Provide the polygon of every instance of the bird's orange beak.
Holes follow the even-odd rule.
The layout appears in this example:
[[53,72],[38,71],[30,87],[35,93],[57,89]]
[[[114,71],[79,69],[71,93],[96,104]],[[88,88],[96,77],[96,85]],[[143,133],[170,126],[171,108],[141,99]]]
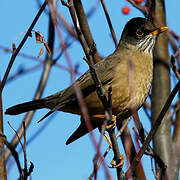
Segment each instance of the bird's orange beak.
[[164,26],[165,27],[161,27],[150,33],[153,35],[157,35],[169,29],[168,27]]

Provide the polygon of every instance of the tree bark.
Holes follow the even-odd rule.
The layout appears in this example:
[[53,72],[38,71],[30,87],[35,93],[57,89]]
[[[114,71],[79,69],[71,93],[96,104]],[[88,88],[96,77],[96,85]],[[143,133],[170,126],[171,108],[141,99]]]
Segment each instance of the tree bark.
[[[158,39],[157,46],[156,44],[154,55],[154,74],[152,86],[152,113],[151,117],[152,123],[153,124],[166,101],[168,96],[169,96],[170,90],[170,72],[168,64],[169,55],[168,52],[168,40],[166,34],[161,34]],[[172,151],[171,126],[171,122],[168,118],[167,113],[162,122],[156,134],[153,139],[154,148],[156,153],[159,155],[166,165],[168,165]],[[155,17],[160,24],[164,26],[165,24],[166,26],[165,8],[165,4],[164,0],[156,0],[155,13]]]

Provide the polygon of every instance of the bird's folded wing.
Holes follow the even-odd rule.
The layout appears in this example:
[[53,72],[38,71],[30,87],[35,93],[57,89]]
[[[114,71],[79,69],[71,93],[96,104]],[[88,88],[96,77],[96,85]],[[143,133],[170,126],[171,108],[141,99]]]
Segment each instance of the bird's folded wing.
[[[119,60],[117,58],[113,63],[113,55],[112,57],[111,55],[94,65],[94,67],[99,78],[103,86],[104,85],[108,83],[111,84],[111,82],[114,76],[114,69],[118,62],[114,62]],[[84,98],[88,96],[88,95],[96,90],[96,87],[93,80],[89,70],[78,79],[77,79],[75,83],[77,83],[79,86],[82,92]],[[61,93],[60,96],[61,102],[60,102],[56,105],[56,109],[59,109],[64,105],[68,103],[70,104],[76,101],[77,101],[76,94],[74,87],[74,83],[73,85],[64,90],[59,93]]]

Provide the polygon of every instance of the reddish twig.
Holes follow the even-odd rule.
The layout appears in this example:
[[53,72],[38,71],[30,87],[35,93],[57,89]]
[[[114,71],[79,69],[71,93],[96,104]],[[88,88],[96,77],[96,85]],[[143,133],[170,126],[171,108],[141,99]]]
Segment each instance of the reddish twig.
[[[53,65],[52,58],[51,56],[47,55],[44,65],[43,71],[42,73],[38,87],[34,96],[34,99],[39,99],[41,96],[43,92],[45,86],[47,82],[52,65]],[[25,123],[26,121],[26,128],[28,127],[31,122],[32,118],[34,114],[34,111],[31,111],[27,113],[23,120]],[[17,131],[17,132],[20,138],[23,136],[24,132],[23,124],[22,123]],[[18,138],[15,135],[11,141],[11,143],[15,148],[19,142]],[[9,159],[10,155],[10,151],[7,149],[5,152],[5,156],[6,162]],[[51,41],[47,43],[50,48],[54,46],[48,43],[55,43]],[[49,36],[55,35],[54,34],[50,34],[49,32]],[[50,20],[50,25],[48,26],[52,26],[52,24]],[[53,49],[51,49],[51,52],[53,52]],[[51,27],[48,28],[51,29]],[[49,31],[50,33],[50,30]]]
[[[1,151],[0,156],[0,179],[6,180],[7,178],[6,168],[6,164],[4,156],[4,150],[5,150],[4,146],[4,142],[2,138],[0,138],[0,153]],[[0,131],[3,135],[4,128],[3,113],[3,109],[2,98],[2,94],[0,91]],[[1,79],[0,82],[1,84]]]
[[[118,132],[116,136],[116,140],[119,136],[121,136],[124,130],[127,126],[130,120],[130,118],[129,118],[127,119],[126,119],[122,126],[118,131]],[[98,169],[103,161],[104,161],[105,158],[111,149],[110,145],[106,150],[105,152],[97,164],[96,168]],[[88,180],[92,180],[93,176],[95,175],[95,171],[93,171],[89,177]]]
[[176,66],[175,61],[175,56],[173,55],[171,56],[171,60],[172,68],[174,73],[178,79],[179,81],[180,79],[180,75]]
[[[37,62],[37,61],[41,63],[42,64],[46,63],[45,62],[43,59],[39,58],[38,58],[35,56],[30,55],[28,54],[22,53],[18,53],[18,56],[23,56],[21,57],[27,58],[33,60]],[[71,70],[63,65],[59,64],[58,64],[56,60],[55,61],[54,66],[67,71],[69,71]],[[10,48],[3,46],[0,45],[0,50],[1,48],[4,52],[11,53],[13,52]],[[63,52],[60,52],[60,56],[62,53]],[[7,80],[8,82],[8,79]]]
[[10,151],[15,160],[16,164],[17,165],[20,176],[20,180],[21,179],[23,178],[23,174],[20,163],[18,154],[15,149],[14,146],[10,145],[12,144],[8,142],[6,138],[6,136],[4,136],[4,135],[0,133],[1,138],[3,139],[4,143]]
[[138,153],[134,159],[132,164],[128,169],[126,172],[126,175],[130,173],[128,172],[133,172],[134,170],[134,169],[141,159],[150,142],[157,131],[158,128],[162,121],[164,116],[172,102],[176,94],[180,88],[180,80],[176,85],[172,92],[170,94],[167,100],[158,117],[154,123],[153,126],[143,144],[143,145]]
[[127,0],[128,2],[132,4],[132,6],[133,6],[141,12],[142,12],[146,17],[148,13],[149,14],[148,8],[145,6],[141,6],[143,5],[138,4],[133,0]]
[[[90,117],[89,117],[86,105],[83,99],[83,97],[80,89],[77,83],[72,84],[74,85],[75,90],[79,105],[81,109],[83,120],[84,118],[87,127],[90,132],[90,135],[93,143],[96,149],[97,149],[97,143],[93,134],[91,130],[92,130],[92,126],[90,121]],[[72,65],[71,60],[68,53],[65,45],[63,39],[60,29],[57,23],[55,15],[53,11],[53,10],[52,6],[50,9],[52,14],[54,24],[57,29],[58,36],[60,41],[61,48],[63,49],[64,53],[65,56],[69,66],[72,71],[71,72],[71,76],[73,82],[75,79],[75,72]],[[76,16],[74,14],[75,13],[74,8],[70,5],[64,2],[63,2],[69,9],[71,13],[72,14],[73,14],[73,20],[75,21],[74,23],[76,24]],[[111,179],[106,166],[104,163],[104,166],[106,170],[108,178]],[[76,26],[75,26],[76,28],[78,27]],[[80,39],[81,41],[81,38]]]

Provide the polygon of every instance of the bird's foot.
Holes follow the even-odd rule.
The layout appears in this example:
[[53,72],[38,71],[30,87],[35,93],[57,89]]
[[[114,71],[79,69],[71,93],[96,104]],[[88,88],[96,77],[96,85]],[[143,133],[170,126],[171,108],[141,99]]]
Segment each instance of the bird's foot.
[[[116,126],[116,116],[114,115],[112,115],[112,120],[108,122],[108,126],[107,124],[106,129],[107,131],[115,128]],[[94,118],[102,119],[105,119],[105,115],[103,114],[98,114],[91,116]]]
[[[112,115],[112,119],[109,123],[109,124],[104,128],[108,131],[115,128],[116,126],[116,116]],[[105,133],[103,135],[105,139],[112,150],[112,146],[111,141]],[[105,117],[105,115],[103,114],[97,114],[92,116],[93,118],[104,119]],[[98,130],[101,132],[101,129]]]
[[118,167],[122,168],[124,164],[124,158],[123,154],[120,154],[120,158],[118,163],[116,162],[117,161],[113,159],[110,164],[111,164],[111,167],[109,168],[118,168]]

